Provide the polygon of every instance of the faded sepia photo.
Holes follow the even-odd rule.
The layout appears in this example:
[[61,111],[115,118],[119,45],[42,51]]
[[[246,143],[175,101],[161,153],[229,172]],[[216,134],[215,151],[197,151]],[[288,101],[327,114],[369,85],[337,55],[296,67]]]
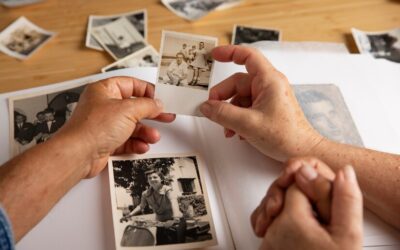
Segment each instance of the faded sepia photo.
[[231,43],[235,45],[246,44],[248,44],[260,41],[280,41],[281,39],[281,33],[279,30],[264,28],[256,27],[252,27],[239,25],[235,25],[233,29],[232,38],[232,39]]
[[86,38],[86,44],[85,42],[86,47],[92,48],[98,50],[103,50],[102,46],[97,41],[91,33],[91,29],[105,25],[117,20],[121,17],[126,17],[128,21],[132,23],[132,24],[145,40],[147,39],[147,12],[146,9],[132,12],[106,16],[97,16],[93,15],[89,16]]
[[145,47],[146,46],[146,42],[143,36],[139,32],[133,24],[125,17],[121,17],[116,20],[112,22],[102,26],[98,27],[92,29],[91,33],[95,38],[101,45],[115,60],[119,60]]
[[101,72],[106,72],[114,70],[126,68],[145,67],[156,67],[158,66],[159,58],[158,52],[150,45],[149,45],[144,48],[118,61],[103,68]]
[[372,55],[376,58],[384,58],[391,61],[395,62],[400,63],[400,28],[399,28],[388,31],[378,32],[366,32],[356,29],[352,29],[352,33],[357,45],[358,49],[361,53],[368,53]]
[[226,2],[231,2],[228,0],[162,0],[162,3],[175,14],[181,17],[191,21],[196,20],[206,15],[210,12],[214,10]]
[[352,118],[340,91],[338,87],[332,84],[319,84],[317,85],[311,84],[309,85],[292,85],[297,99],[307,119],[316,130],[324,136],[337,142],[349,144],[357,146],[363,146],[362,140]]
[[35,52],[49,40],[55,34],[45,30],[35,25],[28,20],[24,17],[20,17],[0,34],[0,50],[6,54],[10,56],[15,57],[19,59],[25,59]]
[[37,95],[29,96],[14,97],[9,99],[10,113],[9,121],[10,119],[10,134],[11,156],[15,156],[36,145],[51,139],[51,138],[65,123],[71,116],[78,102],[80,95],[86,85],[61,91],[49,93],[41,93]]
[[154,246],[158,249],[181,249],[205,247],[216,244],[216,237],[206,189],[202,174],[202,167],[196,155],[192,154],[187,155],[169,155],[129,156],[111,157],[109,161],[109,176],[115,237],[117,249],[148,249],[144,247]]

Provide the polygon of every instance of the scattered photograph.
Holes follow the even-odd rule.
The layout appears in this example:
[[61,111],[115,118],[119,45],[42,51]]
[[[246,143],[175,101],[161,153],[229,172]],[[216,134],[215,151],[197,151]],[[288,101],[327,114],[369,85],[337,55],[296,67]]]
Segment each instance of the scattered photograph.
[[218,7],[226,2],[231,2],[228,0],[162,0],[162,3],[171,11],[178,16],[190,21],[193,21],[199,19],[214,10]]
[[53,37],[54,37],[55,33],[45,30],[37,26],[24,17],[20,17],[14,22],[4,30],[0,34],[0,51],[8,55],[16,58],[22,60],[26,59],[32,55],[33,53],[37,51]]
[[85,45],[90,48],[102,51],[104,50],[91,33],[91,30],[94,28],[105,25],[117,20],[121,17],[126,17],[132,24],[145,40],[147,40],[147,11],[145,9],[141,10],[132,12],[106,16],[97,16],[93,15],[89,16],[89,18],[86,37],[86,41]]
[[91,33],[95,38],[101,45],[115,60],[119,60],[145,47],[146,46],[146,42],[143,36],[139,32],[133,24],[125,17],[121,17],[116,20],[112,22],[92,29]]
[[216,236],[206,188],[202,173],[204,166],[196,154],[170,155],[131,155],[119,157],[109,157],[109,178],[116,249],[158,249],[177,249],[202,248],[216,244]]
[[260,41],[280,41],[281,39],[281,32],[278,30],[266,28],[252,27],[239,25],[235,25],[233,29],[232,38],[232,44],[236,45],[245,44],[249,44]]
[[87,84],[82,82],[82,85],[73,88],[50,92],[12,97],[9,100],[9,119],[11,154],[11,158],[36,145],[51,139],[54,133],[60,129],[71,116],[78,102],[80,95]]
[[215,10],[217,10],[217,11],[229,9],[235,7],[243,2],[245,0],[225,0],[223,4],[219,5]]
[[42,0],[0,0],[0,4],[1,4],[6,7],[12,8],[17,7],[19,7],[36,3],[42,2]]
[[352,28],[352,34],[355,41],[358,49],[360,53],[365,53],[370,54],[376,58],[383,58],[400,64],[400,28],[394,29],[389,31],[375,32],[366,32]]
[[316,130],[324,136],[334,141],[353,145],[363,147],[363,143],[349,110],[339,89],[335,84],[311,84],[307,85],[292,85],[297,99],[307,119]]
[[208,98],[208,88],[210,84],[213,66],[214,64],[211,55],[211,50],[217,46],[217,38],[177,32],[163,31],[160,52],[160,60],[158,68],[157,84],[156,89],[156,97],[160,99],[165,103],[165,111],[180,114],[193,115],[198,112],[198,105]]
[[158,52],[150,45],[149,45],[144,48],[124,58],[105,67],[101,70],[104,74],[104,72],[108,72],[114,70],[127,68],[144,67],[156,67],[158,66],[159,58]]

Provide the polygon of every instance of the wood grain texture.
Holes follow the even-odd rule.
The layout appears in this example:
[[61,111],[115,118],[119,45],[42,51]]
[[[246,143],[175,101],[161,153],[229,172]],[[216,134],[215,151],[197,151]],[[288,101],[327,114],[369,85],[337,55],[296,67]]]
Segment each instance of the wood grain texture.
[[214,12],[196,22],[188,22],[174,15],[157,0],[44,0],[43,3],[14,9],[0,8],[0,31],[6,27],[20,16],[24,16],[39,26],[58,33],[56,37],[30,58],[23,62],[0,53],[0,93],[64,81],[92,74],[99,73],[101,68],[113,62],[112,58],[105,52],[96,51],[85,47],[85,37],[89,15],[110,15],[142,9],[147,9],[148,15],[148,42],[158,49],[160,44],[161,32],[164,29],[219,37],[219,44],[229,44],[233,26],[237,24],[276,28],[283,32],[282,41],[312,41],[341,42],[346,43],[352,52],[357,52],[350,34],[350,27],[356,27],[362,30],[382,30],[400,27],[400,0],[394,0],[248,0],[238,6],[227,10]]

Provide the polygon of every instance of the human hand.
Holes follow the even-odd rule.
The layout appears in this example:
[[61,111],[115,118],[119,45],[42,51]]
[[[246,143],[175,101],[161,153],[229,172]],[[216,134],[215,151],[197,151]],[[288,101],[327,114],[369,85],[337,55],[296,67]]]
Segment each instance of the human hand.
[[[307,155],[323,138],[319,133],[314,130],[305,117],[285,76],[274,68],[268,60],[259,52],[253,48],[229,45],[215,48],[212,52],[214,59],[221,62],[234,62],[241,65],[245,65],[248,73],[237,73],[224,80],[210,90],[209,100],[200,107],[201,112],[208,118],[226,128],[225,137],[231,137],[236,133],[264,154],[277,160],[284,161],[293,156]],[[232,98],[230,104],[223,101]]]
[[263,237],[273,221],[281,212],[283,207],[286,190],[294,183],[296,183],[297,187],[313,202],[318,213],[318,219],[327,224],[330,220],[330,213],[331,195],[332,187],[331,182],[334,180],[335,176],[334,172],[324,163],[318,159],[313,157],[299,157],[297,158],[293,158],[284,164],[284,171],[272,184],[269,188],[265,196],[258,207],[254,211],[251,216],[251,223],[255,234],[259,237]]
[[84,177],[89,178],[95,176],[105,167],[109,155],[116,153],[143,153],[149,150],[149,144],[156,143],[160,138],[159,132],[155,129],[149,126],[142,124],[140,121],[147,118],[163,122],[171,122],[175,119],[175,115],[162,113],[162,105],[159,100],[152,99],[154,95],[154,86],[148,83],[138,79],[127,77],[115,77],[96,82],[87,86],[81,96],[78,104],[71,118],[60,130],[59,135],[66,134],[76,137],[80,143],[85,144],[85,148],[90,156],[90,163],[85,170]]
[[[321,224],[314,215],[313,205],[315,205],[297,185],[290,186],[285,196],[284,207],[282,211],[269,227],[263,239],[260,249],[326,249],[330,250],[343,249],[361,249],[362,243],[362,221],[363,217],[362,202],[362,197],[353,168],[347,165],[344,169],[338,172],[333,183],[333,188],[331,206],[331,218],[329,223],[325,224]],[[308,185],[316,191],[316,186]]]

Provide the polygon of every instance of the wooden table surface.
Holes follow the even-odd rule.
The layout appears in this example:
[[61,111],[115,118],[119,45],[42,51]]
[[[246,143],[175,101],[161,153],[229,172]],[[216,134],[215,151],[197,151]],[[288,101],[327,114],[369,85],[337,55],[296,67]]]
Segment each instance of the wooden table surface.
[[5,28],[20,16],[24,16],[39,26],[59,34],[30,58],[24,62],[0,53],[0,93],[64,81],[92,74],[99,73],[101,68],[114,61],[106,52],[97,51],[85,47],[85,37],[89,15],[109,15],[147,8],[148,16],[148,42],[159,50],[161,32],[164,29],[219,37],[219,44],[229,44],[233,26],[237,24],[276,28],[283,32],[282,41],[309,41],[342,42],[346,44],[351,52],[357,52],[350,33],[350,27],[356,27],[362,30],[383,30],[400,27],[400,0],[265,0],[246,0],[240,5],[231,9],[214,12],[195,22],[188,22],[178,17],[161,4],[160,0],[45,0],[41,3],[14,9],[0,8],[0,30]]

